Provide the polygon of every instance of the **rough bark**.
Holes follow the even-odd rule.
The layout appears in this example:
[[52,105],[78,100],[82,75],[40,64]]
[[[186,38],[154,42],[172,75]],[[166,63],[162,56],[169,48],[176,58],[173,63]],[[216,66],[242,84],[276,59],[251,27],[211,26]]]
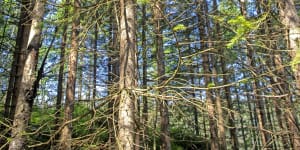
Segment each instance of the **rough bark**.
[[[226,142],[226,138],[225,123],[223,114],[222,103],[221,99],[220,90],[219,89],[215,89],[214,91],[216,107],[217,122],[218,134],[219,148],[220,150],[224,150],[227,149]],[[212,73],[213,75],[217,75],[218,73],[216,67],[217,67],[216,62],[215,56],[211,56],[211,61],[213,64],[212,69]],[[213,76],[213,80],[212,80],[215,86],[216,85],[217,87],[218,83],[218,78],[217,76]]]
[[[28,24],[25,24],[25,22],[30,22],[30,18],[28,10],[31,10],[30,4],[28,0],[24,0],[22,1],[21,2],[20,17],[18,25],[18,29],[15,48],[13,52],[13,60],[11,66],[10,74],[9,76],[8,87],[5,99],[4,108],[4,113],[3,115],[6,120],[10,123],[14,122],[13,121],[15,109],[16,101],[17,90],[19,90],[20,78],[22,72],[17,70],[24,64],[24,57],[22,50],[27,50],[21,47],[24,45],[21,43],[27,43],[28,35],[30,29]],[[6,138],[2,137],[0,137],[0,145],[2,145],[6,142]],[[4,131],[6,127],[4,127],[1,123],[0,128],[0,130]],[[10,129],[7,129],[6,133],[10,132]],[[1,42],[1,46],[4,41],[4,37],[2,41]],[[20,58],[23,58],[23,59],[20,60]],[[12,98],[14,97],[15,99]]]
[[31,14],[31,24],[30,31],[28,35],[28,39],[26,48],[24,56],[25,62],[23,68],[19,68],[23,73],[21,77],[21,82],[18,93],[17,98],[17,103],[14,118],[11,139],[12,137],[9,147],[10,150],[20,150],[25,148],[26,144],[26,138],[24,134],[28,125],[32,109],[33,102],[35,97],[34,90],[34,86],[36,79],[36,69],[38,61],[38,53],[40,46],[41,35],[42,27],[40,24],[42,20],[44,12],[44,2],[40,1],[35,1],[33,10]]
[[120,20],[119,24],[120,34],[120,73],[119,88],[120,92],[119,105],[118,128],[119,130],[117,140],[119,150],[131,150],[134,148],[135,120],[135,106],[136,98],[133,93],[133,92],[137,85],[137,59],[136,52],[137,54],[136,45],[136,28],[135,23],[136,25],[135,10],[135,0],[120,0]]
[[[229,131],[230,130],[231,142],[233,145],[232,144],[232,149],[235,150],[239,149],[239,146],[235,122],[235,115],[232,110],[231,112],[230,110],[229,115],[230,117],[228,121],[228,124],[230,127]],[[229,81],[227,73],[226,62],[224,57],[221,57],[221,68],[223,76],[223,84],[225,85],[229,84]],[[230,87],[226,86],[224,89],[225,94],[225,98],[227,101],[227,105],[228,109],[233,110],[233,106],[232,101]],[[241,118],[242,130],[244,136],[243,126],[242,117]],[[237,101],[239,101],[238,99],[237,97]],[[223,53],[222,51],[221,53]],[[245,143],[245,140],[244,141]]]
[[66,89],[66,97],[64,109],[64,115],[63,126],[60,137],[59,149],[64,150],[71,150],[72,142],[72,125],[70,122],[72,119],[73,112],[74,110],[75,91],[76,75],[77,69],[78,49],[79,45],[78,44],[78,35],[79,35],[78,31],[80,23],[79,17],[80,1],[78,0],[74,0],[73,9],[73,15],[74,13],[72,24],[71,43],[71,47],[69,56],[68,61],[69,62],[68,69],[68,75]]
[[[282,24],[288,29],[288,48],[292,50],[291,55],[293,59],[298,61],[300,52],[299,53],[300,48],[299,44],[300,40],[300,19],[297,13],[294,2],[293,0],[279,0],[280,14]],[[290,101],[286,101],[286,103],[285,116],[288,122],[288,126],[291,134],[293,146],[294,149],[299,149],[300,145],[299,127],[297,125],[296,119],[293,112],[292,105]],[[299,96],[300,84],[300,65],[298,64],[292,64],[296,81],[296,92],[297,96]]]
[[[55,129],[56,131],[59,127],[60,122],[61,108],[63,97],[63,83],[64,73],[65,57],[65,53],[67,38],[67,30],[68,26],[66,25],[64,25],[63,28],[61,41],[60,50],[61,50],[60,53],[59,71],[58,77],[57,94],[56,104],[55,121]],[[65,10],[65,14],[67,17],[67,10]]]
[[[218,139],[217,130],[217,124],[215,120],[215,111],[213,99],[212,90],[208,88],[209,84],[211,84],[212,81],[210,76],[208,75],[211,74],[210,69],[209,53],[203,53],[202,56],[202,64],[204,75],[205,73],[204,79],[205,87],[208,87],[205,91],[206,95],[206,105],[208,114],[210,130],[210,146],[211,150],[218,149],[219,149]],[[203,41],[209,37],[208,35],[205,35],[205,33],[210,33],[205,31],[205,27],[208,23],[208,17],[205,17],[205,14],[208,14],[208,5],[206,1],[204,1],[198,0],[197,2],[199,6],[198,14],[199,30],[199,35],[202,42],[201,42],[201,48],[203,49],[208,47],[208,44],[204,42]]]
[[[146,6],[147,5],[143,4],[142,9],[142,25],[142,33],[141,37],[142,43],[141,45],[143,50],[142,53],[142,58],[143,62],[142,67],[143,72],[142,73],[142,85],[144,89],[147,89],[147,63],[148,63],[147,58],[147,54],[146,35]],[[141,143],[145,150],[146,149],[148,148],[148,141],[147,137],[148,133],[147,127],[148,129],[148,105],[147,96],[143,96],[143,101],[142,120],[142,125],[144,126]]]
[[[216,99],[216,107],[218,122],[217,120],[218,126],[219,149],[227,149],[226,138],[226,133],[224,116],[222,107],[221,94],[221,90],[219,89],[215,89],[214,91]],[[212,73],[217,76],[213,76],[214,81],[213,81],[215,85],[218,85],[219,83],[219,78],[217,75],[219,74],[219,70],[221,70],[222,69],[218,69],[218,56],[212,55],[211,57],[212,69]],[[220,34],[220,26],[218,22],[215,22],[214,25],[214,30],[217,32],[213,35],[209,35],[210,37],[208,41],[211,42],[213,38],[214,41],[219,41],[220,37],[219,32]],[[213,8],[215,12],[214,14],[216,15],[218,14],[217,9],[217,1],[215,0],[213,0]],[[216,47],[216,53],[221,54],[223,54],[221,52],[222,50],[215,45],[213,46]],[[234,133],[233,135],[235,134],[235,129],[233,128],[230,129],[234,129],[234,130],[230,130],[231,132],[229,133]],[[234,146],[236,146],[236,139],[233,137]],[[228,109],[232,110],[232,106]],[[231,114],[230,115],[232,118]]]
[[[165,69],[163,43],[162,27],[161,29],[162,24],[163,14],[164,12],[162,2],[158,0],[155,0],[153,4],[153,16],[154,20],[155,44],[156,53],[157,65],[157,71],[159,79],[158,80],[158,84],[161,85],[164,81]],[[170,150],[171,148],[169,128],[168,104],[167,100],[161,98],[159,99],[160,107],[160,123],[161,131],[160,136],[162,144],[161,147],[162,150]],[[165,89],[162,87],[159,91],[159,95],[163,96],[164,94]]]
[[[110,30],[111,32],[110,37],[111,41],[110,42],[109,55],[108,74],[109,82],[109,86],[108,95],[116,95],[117,91],[117,85],[119,73],[118,69],[119,65],[119,62],[117,58],[118,50],[119,50],[118,45],[118,31],[115,17],[118,15],[112,15],[110,18]],[[117,102],[115,96],[112,96],[108,104],[108,116],[109,114],[108,123],[109,136],[108,143],[113,146],[110,146],[109,149],[113,149],[116,147],[114,147],[116,139],[115,130],[116,123],[115,121],[117,117],[117,113],[115,113],[115,109],[117,106]],[[114,14],[113,8],[114,4],[111,4],[110,9],[111,14]]]
[[21,3],[21,10],[20,21],[18,26],[18,30],[16,44],[16,51],[15,53],[17,58],[16,59],[15,66],[12,68],[15,73],[14,81],[13,90],[12,96],[7,95],[7,98],[11,98],[9,114],[9,118],[12,122],[14,118],[14,117],[17,100],[17,98],[19,94],[19,88],[21,83],[24,65],[26,57],[25,54],[26,54],[27,46],[29,35],[31,28],[31,18],[30,11],[32,11],[33,6],[31,2],[28,0],[22,0]]

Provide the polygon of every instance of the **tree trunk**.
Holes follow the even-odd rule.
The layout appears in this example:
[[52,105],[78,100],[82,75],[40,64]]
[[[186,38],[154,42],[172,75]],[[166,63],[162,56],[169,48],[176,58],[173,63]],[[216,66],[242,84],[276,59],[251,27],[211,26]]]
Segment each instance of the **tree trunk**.
[[[60,122],[61,108],[63,97],[63,85],[64,71],[65,57],[65,53],[67,38],[67,30],[68,26],[66,25],[64,25],[63,28],[61,41],[60,54],[59,72],[58,77],[57,94],[56,106],[55,119],[55,129],[56,131],[59,127]],[[66,8],[64,14],[66,17],[68,16],[67,13],[68,10]],[[57,138],[59,137],[57,136],[56,136]]]
[[31,17],[31,26],[30,31],[28,35],[24,34],[23,36],[28,36],[28,40],[25,52],[25,62],[23,68],[20,68],[23,72],[21,79],[21,82],[17,98],[17,103],[15,112],[11,137],[12,137],[9,147],[10,150],[20,150],[25,148],[25,142],[26,138],[24,134],[28,125],[32,109],[32,105],[35,97],[34,90],[34,86],[36,78],[36,69],[38,61],[38,54],[40,46],[41,38],[42,26],[38,23],[41,23],[43,17],[44,11],[44,2],[40,1],[35,1],[34,6]]
[[[237,106],[238,111],[241,115],[240,114],[240,119],[241,129],[244,146],[244,149],[247,150],[248,146],[245,133],[244,123],[243,116],[241,111],[240,98],[238,91],[238,89],[236,88],[234,88],[236,96]],[[239,148],[234,146],[236,145],[233,145],[233,148],[235,150],[234,148],[238,148],[237,149]],[[251,114],[250,119],[251,119],[252,114],[250,111],[250,116]],[[232,120],[231,118],[229,121],[229,125],[230,124],[230,120]],[[226,82],[224,79],[224,83]],[[232,136],[234,135],[231,133]],[[234,137],[231,137],[233,138],[234,138]],[[236,142],[238,142],[237,140]]]
[[[289,43],[288,48],[290,48],[292,51],[291,55],[293,59],[292,64],[292,69],[293,67],[294,74],[296,81],[296,93],[298,97],[300,94],[299,89],[300,91],[300,66],[297,62],[297,64],[293,64],[294,61],[294,63],[299,61],[300,53],[299,54],[300,45],[299,47],[300,37],[300,19],[297,13],[294,2],[293,0],[279,0],[279,2],[281,21],[286,27],[288,30],[288,39]],[[292,105],[290,101],[286,101],[286,109],[285,116],[288,122],[288,127],[289,127],[292,138],[293,148],[295,149],[299,149],[300,147],[300,143],[299,128],[297,125],[296,119],[293,113]]]
[[[222,106],[221,96],[220,92],[222,91],[219,89],[215,89],[214,92],[215,92],[216,102],[217,117],[218,121],[217,120],[218,126],[219,149],[223,150],[227,149],[226,139],[226,135],[225,124]],[[219,85],[219,78],[217,75],[219,74],[218,70],[221,70],[216,67],[218,67],[217,62],[218,64],[218,56],[213,55],[211,56],[212,68],[212,73],[214,74],[213,78],[214,80],[214,85]],[[219,41],[220,39],[219,32],[220,34],[220,26],[218,22],[215,22],[214,25],[215,34],[211,35],[210,36],[208,41],[212,43],[211,37],[215,41]],[[213,8],[215,12],[214,14],[217,15],[218,13],[217,5],[217,1],[215,0],[213,0]],[[217,47],[216,49],[216,53],[222,55],[221,51],[222,50]],[[235,134],[235,129],[233,128],[230,129],[234,129],[234,130],[230,130],[231,132],[234,131],[233,133]],[[233,137],[234,146],[237,146],[234,144],[236,144],[235,140]],[[232,110],[232,107],[228,109]],[[218,45],[214,45],[215,47]],[[207,24],[208,26],[210,25],[208,24]],[[231,116],[230,118],[233,116],[229,115]],[[224,87],[227,88],[229,87]]]
[[17,102],[17,98],[19,94],[19,91],[22,79],[23,70],[25,62],[26,56],[25,56],[27,48],[28,40],[31,28],[31,16],[30,14],[33,8],[33,4],[28,0],[22,0],[21,3],[21,13],[18,32],[17,35],[16,48],[16,52],[15,52],[17,56],[16,60],[15,69],[13,66],[12,71],[15,71],[16,74],[14,75],[15,77],[14,81],[12,97],[9,95],[7,95],[7,98],[11,98],[9,114],[9,118],[12,122],[14,119],[15,110]]
[[[30,22],[29,10],[31,10],[31,6],[29,1],[25,0],[22,0],[21,3],[20,15],[20,19],[18,25],[18,30],[16,40],[15,50],[13,52],[13,61],[11,65],[11,68],[9,78],[8,87],[5,99],[4,110],[4,114],[3,114],[5,119],[8,119],[8,122],[12,123],[13,121],[15,109],[17,92],[20,83],[21,71],[17,70],[22,67],[24,63],[24,58],[23,51],[27,49],[22,48],[23,44],[21,43],[27,43],[28,38],[28,34],[30,29],[28,24],[25,24],[25,22]],[[4,144],[6,143],[6,139],[4,137],[0,137],[0,145]],[[1,123],[0,128],[0,130],[5,130],[5,128]],[[1,40],[1,46],[4,41],[5,40]]]
[[[220,89],[215,89],[214,91],[215,95],[215,99],[217,116],[217,123],[218,133],[219,149],[221,150],[225,150],[227,149],[226,142],[226,138],[225,123],[223,114],[222,105],[220,94]],[[211,58],[212,64],[213,62],[212,70],[213,78],[213,82],[215,86],[218,86],[218,77],[216,76],[214,76],[218,74],[216,67],[217,59],[216,61],[215,56],[212,55]]]
[[64,125],[61,132],[60,140],[59,149],[64,150],[71,150],[72,142],[72,125],[70,122],[72,119],[73,112],[74,108],[75,92],[76,75],[77,69],[78,49],[79,48],[78,41],[78,35],[79,35],[78,31],[80,23],[79,17],[80,1],[78,0],[74,0],[73,11],[74,16],[73,17],[72,26],[71,43],[71,47],[69,56],[68,61],[69,61],[68,74],[66,89],[66,97],[64,109],[64,116],[63,125]]
[[135,106],[136,98],[133,93],[133,91],[137,85],[137,59],[136,52],[137,54],[136,45],[136,34],[135,1],[131,0],[120,0],[120,20],[119,24],[120,32],[120,73],[119,88],[120,92],[119,107],[119,116],[118,122],[119,130],[117,140],[119,150],[131,150],[134,148],[135,120]]
[[[108,95],[118,95],[117,94],[118,89],[117,85],[119,74],[119,63],[118,54],[119,50],[118,43],[118,30],[116,20],[117,19],[113,18],[118,16],[117,12],[114,12],[113,9],[115,4],[111,3],[110,6],[110,10],[111,14],[115,14],[110,16],[110,32],[111,30],[110,39],[111,39],[109,49],[109,57],[108,72],[109,86]],[[109,145],[110,145],[109,150],[115,149],[116,136],[115,133],[115,126],[117,125],[116,118],[118,118],[115,110],[118,105],[118,101],[116,101],[117,97],[113,96],[109,99],[111,100],[108,103],[108,127],[109,137],[108,141]]]
[[[210,132],[210,136],[211,150],[219,149],[218,139],[217,130],[217,124],[214,118],[215,118],[215,111],[212,94],[212,90],[208,88],[211,83],[212,81],[210,75],[210,67],[209,54],[203,52],[202,57],[202,61],[203,71],[205,75],[204,78],[205,87],[208,89],[205,90],[206,94],[206,102],[209,120]],[[209,33],[209,31],[207,32],[205,31],[205,27],[208,23],[208,17],[205,17],[205,13],[208,14],[208,8],[206,0],[204,1],[198,0],[197,2],[199,6],[198,14],[199,30],[199,35],[202,42],[201,43],[201,48],[203,49],[209,47],[208,45],[209,44],[204,42],[204,39],[208,39],[209,35],[205,35],[205,33]],[[204,14],[200,14],[203,13],[204,13]]]
[[[159,79],[158,78],[158,83],[159,85],[163,84],[164,80],[165,70],[164,56],[163,43],[163,39],[162,30],[161,28],[164,10],[163,6],[161,1],[157,0],[155,0],[153,6],[154,27],[155,37],[156,59],[157,57],[157,71]],[[167,100],[166,99],[165,101],[163,97],[159,99],[160,107],[160,121],[161,131],[160,136],[162,144],[161,147],[162,150],[170,150],[171,148],[169,128],[168,104]],[[165,89],[162,87],[159,91],[159,95],[162,96],[164,95]]]
[[[231,143],[233,144],[232,147],[233,150],[238,150],[239,148],[239,146],[237,134],[235,122],[235,113],[234,115],[233,111],[230,111],[229,113],[230,119],[229,117],[228,123],[230,127]],[[223,84],[228,86],[229,82],[227,73],[226,62],[224,58],[225,57],[221,57],[221,64],[222,64],[221,68],[223,76]],[[225,98],[227,101],[227,106],[229,110],[234,110],[233,109],[233,106],[232,101],[230,87],[226,86],[224,89],[225,94]],[[243,123],[242,125],[242,130],[245,130],[243,128]],[[237,100],[238,101],[239,101],[238,97]],[[221,54],[223,53],[222,51]],[[242,120],[242,115],[241,118]],[[245,131],[241,131],[243,132]],[[244,141],[245,143],[245,140]]]
[[[142,79],[142,83],[143,89],[147,89],[147,53],[146,34],[146,18],[147,20],[146,13],[146,6],[147,5],[143,4],[142,9],[142,30],[141,40],[142,44],[141,43],[142,49],[142,58],[143,62],[142,67],[143,73]],[[141,143],[145,150],[146,149],[148,148],[148,128],[148,105],[147,96],[143,96],[143,102],[142,121],[142,125],[144,126]]]

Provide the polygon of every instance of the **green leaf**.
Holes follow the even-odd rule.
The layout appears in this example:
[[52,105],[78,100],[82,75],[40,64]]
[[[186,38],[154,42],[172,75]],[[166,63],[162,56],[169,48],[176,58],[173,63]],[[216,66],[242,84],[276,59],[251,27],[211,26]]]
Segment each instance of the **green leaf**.
[[297,71],[297,67],[300,62],[300,50],[296,50],[296,55],[292,60],[290,63],[292,69],[295,73]]
[[151,1],[147,0],[137,0],[137,3],[141,5],[145,5],[149,3]]
[[182,24],[180,24],[176,25],[174,28],[173,26],[173,31],[177,32],[178,31],[183,31],[187,29],[187,27],[186,26]]
[[212,81],[211,83],[209,83],[207,87],[209,88],[214,87],[215,87],[215,85]]

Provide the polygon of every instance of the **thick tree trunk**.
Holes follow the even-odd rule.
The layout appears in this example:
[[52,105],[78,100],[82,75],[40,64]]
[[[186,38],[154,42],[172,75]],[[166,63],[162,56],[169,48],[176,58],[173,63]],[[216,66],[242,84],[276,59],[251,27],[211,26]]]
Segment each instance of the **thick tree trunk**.
[[[21,47],[24,45],[21,43],[27,43],[29,30],[30,30],[30,25],[24,23],[26,22],[30,22],[30,16],[28,11],[31,10],[31,6],[28,0],[22,0],[21,3],[20,15],[20,19],[18,25],[18,29],[16,41],[15,49],[13,53],[13,61],[11,65],[10,75],[9,78],[8,87],[5,99],[4,109],[4,113],[3,115],[5,119],[8,119],[8,122],[12,123],[13,121],[15,109],[17,92],[20,83],[21,71],[17,71],[23,66],[24,62],[24,56],[22,51],[27,50]],[[0,137],[0,145],[4,144],[6,143],[6,139],[4,137]],[[5,128],[1,123],[0,128],[0,130],[5,130]],[[3,43],[3,40],[0,42]]]
[[[285,25],[288,30],[288,39],[289,43],[288,47],[292,50],[291,55],[294,61],[298,62],[300,57],[299,53],[300,45],[299,47],[300,37],[300,19],[297,13],[294,2],[293,0],[279,0],[280,14],[281,18],[281,22]],[[286,101],[286,107],[285,116],[288,122],[288,126],[291,134],[293,146],[294,149],[299,149],[300,147],[300,143],[299,128],[297,125],[296,119],[293,113],[292,105],[290,101]],[[297,62],[297,64],[292,64],[292,69],[293,67],[294,74],[296,81],[296,93],[298,97],[300,94],[300,66]]]
[[72,142],[72,125],[69,121],[73,120],[72,119],[73,112],[74,108],[75,96],[75,91],[76,75],[77,69],[78,49],[79,48],[78,41],[78,35],[79,35],[78,31],[80,23],[79,17],[80,1],[78,0],[74,0],[73,11],[74,16],[73,17],[72,28],[71,43],[71,47],[69,56],[68,61],[69,61],[68,70],[68,75],[66,89],[66,97],[64,109],[64,118],[63,123],[64,127],[62,129],[60,137],[59,149],[64,150],[71,150]]
[[34,6],[31,17],[31,26],[30,31],[28,35],[28,40],[25,52],[25,62],[23,68],[19,68],[23,73],[21,78],[21,82],[17,98],[17,103],[15,112],[11,137],[12,137],[9,147],[10,150],[20,150],[25,148],[25,142],[26,138],[24,134],[28,125],[32,109],[32,105],[35,97],[34,90],[34,86],[36,78],[36,69],[38,61],[38,53],[40,46],[41,35],[42,27],[40,24],[42,20],[44,12],[44,2],[40,1],[35,1]]
[[133,150],[135,143],[134,139],[135,131],[135,106],[136,98],[133,93],[133,91],[137,85],[137,59],[136,52],[137,54],[136,45],[136,30],[135,5],[135,1],[131,0],[120,0],[120,22],[119,26],[120,30],[120,73],[119,88],[120,92],[119,107],[119,116],[118,122],[119,130],[117,140],[119,150]]
[[31,16],[30,14],[33,8],[33,4],[28,0],[22,0],[21,3],[21,14],[20,18],[19,27],[17,35],[16,48],[16,55],[17,59],[15,64],[16,66],[12,68],[16,74],[14,75],[15,77],[14,81],[13,90],[12,96],[8,95],[7,94],[7,98],[11,98],[9,114],[9,118],[12,122],[13,121],[17,102],[17,98],[19,94],[20,85],[22,80],[23,69],[24,67],[26,56],[25,56],[27,48],[28,41],[31,28]]

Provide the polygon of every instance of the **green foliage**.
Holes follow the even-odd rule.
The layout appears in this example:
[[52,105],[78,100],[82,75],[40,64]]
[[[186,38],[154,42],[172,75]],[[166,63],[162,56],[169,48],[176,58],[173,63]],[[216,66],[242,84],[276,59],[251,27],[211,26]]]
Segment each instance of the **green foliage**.
[[212,82],[208,84],[207,87],[208,88],[216,87],[214,86],[216,85]]
[[49,116],[55,112],[55,110],[53,109],[45,109],[37,107],[34,107],[33,110],[31,118],[31,123],[34,125],[39,125],[45,122],[50,121],[54,118]]
[[150,3],[150,0],[137,0],[137,3],[141,5],[145,5]]
[[258,29],[262,22],[264,22],[269,14],[270,13],[266,12],[264,14],[257,18],[251,19],[249,19],[242,15],[241,14],[239,6],[235,5],[232,1],[222,1],[220,4],[219,8],[220,14],[218,15],[213,16],[212,18],[217,21],[222,25],[226,26],[226,28],[231,29],[229,30],[235,34],[229,38],[229,42],[226,46],[228,47],[226,48],[231,48],[240,41],[246,40],[246,38],[249,34],[254,32]]
[[240,9],[232,2],[234,1],[223,0],[225,1],[221,1],[219,5],[218,9],[222,14],[230,16],[234,16],[240,14]]
[[295,73],[297,71],[297,67],[300,62],[300,50],[296,50],[296,55],[292,60],[290,63],[292,69]]
[[196,135],[192,133],[187,131],[186,129],[181,127],[176,127],[178,128],[172,128],[170,132],[171,136],[173,140],[172,141],[172,150],[182,150],[187,149],[191,150],[206,149],[210,149],[206,146],[208,146],[208,141],[199,136],[196,136]]
[[255,29],[255,22],[250,21],[245,18],[245,17],[240,15],[235,18],[229,20],[228,23],[230,25],[233,27],[235,34],[235,35],[230,41],[227,45],[228,48],[230,48],[240,40],[245,40],[245,35],[251,31],[251,30]]
[[180,24],[176,25],[174,28],[173,26],[173,31],[176,32],[180,31],[184,31],[188,28],[186,26],[182,24]]

